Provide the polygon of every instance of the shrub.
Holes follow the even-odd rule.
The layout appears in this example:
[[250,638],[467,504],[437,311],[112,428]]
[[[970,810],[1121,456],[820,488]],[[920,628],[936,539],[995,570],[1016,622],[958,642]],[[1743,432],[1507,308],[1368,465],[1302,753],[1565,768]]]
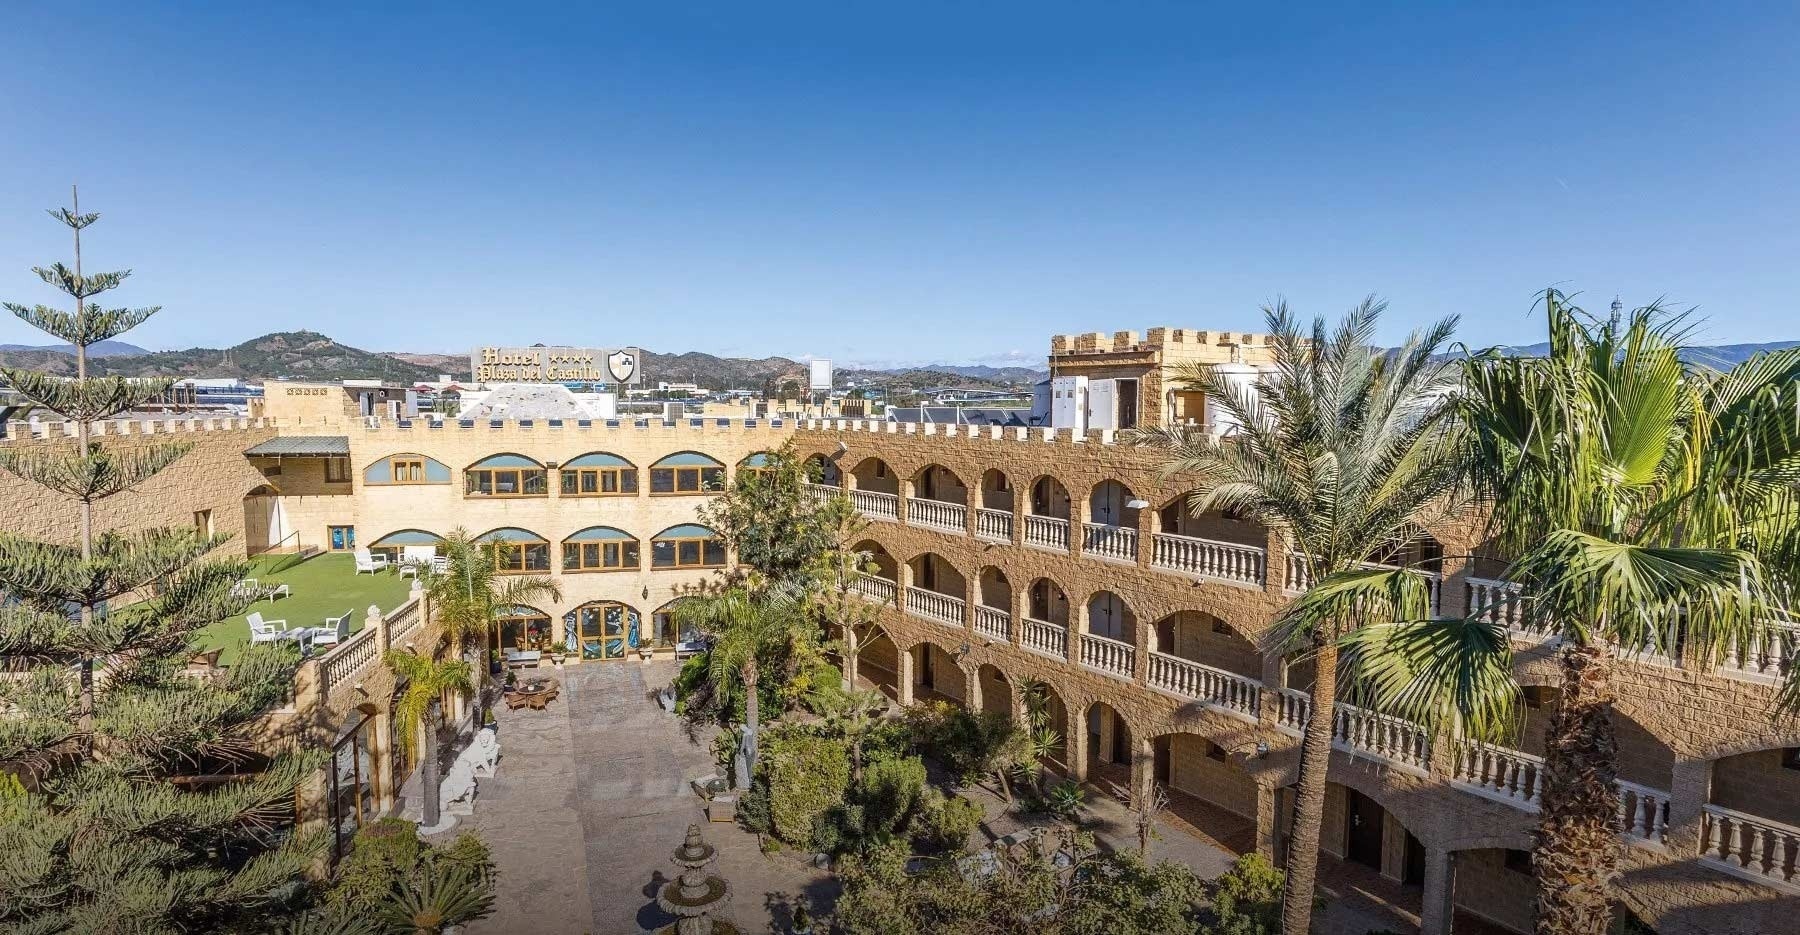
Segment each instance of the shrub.
[[958,796],[946,796],[930,788],[922,798],[917,817],[911,828],[914,842],[922,849],[933,852],[949,851],[961,852],[967,849],[970,836],[985,817],[982,808],[971,800]]
[[1216,935],[1266,935],[1280,931],[1280,912],[1284,874],[1259,854],[1251,853],[1240,857],[1228,872],[1217,879],[1212,886],[1211,896],[1214,915],[1217,921]]
[[833,739],[795,730],[769,732],[760,755],[769,793],[769,816],[773,833],[785,843],[803,847],[810,846],[816,820],[831,808],[842,803],[849,786],[850,765],[846,745]]
[[396,818],[384,818],[363,827],[353,838],[351,848],[337,869],[335,881],[326,894],[329,903],[360,909],[373,909],[386,902],[396,882],[408,874],[419,864],[426,847],[418,838],[415,824]]
[[923,762],[915,757],[880,760],[865,767],[863,781],[855,796],[864,819],[860,824],[863,839],[885,839],[906,825],[918,809],[926,784],[926,772]]

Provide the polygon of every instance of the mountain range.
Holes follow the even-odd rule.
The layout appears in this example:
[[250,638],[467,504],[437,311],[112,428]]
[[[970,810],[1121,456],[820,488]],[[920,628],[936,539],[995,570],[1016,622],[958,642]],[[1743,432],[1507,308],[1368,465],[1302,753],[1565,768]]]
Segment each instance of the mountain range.
[[[142,355],[150,352],[143,348],[125,342],[112,340],[104,340],[89,346],[88,352],[91,357]],[[52,351],[72,355],[74,351],[72,344],[37,346],[17,344],[0,344],[0,352],[15,351]]]

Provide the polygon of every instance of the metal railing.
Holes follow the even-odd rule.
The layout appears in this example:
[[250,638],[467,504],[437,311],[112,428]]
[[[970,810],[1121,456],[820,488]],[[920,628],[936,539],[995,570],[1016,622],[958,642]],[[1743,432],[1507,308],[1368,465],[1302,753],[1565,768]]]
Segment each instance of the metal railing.
[[1165,533],[1152,534],[1152,566],[1192,575],[1261,586],[1265,581],[1266,550],[1258,547]]
[[1194,661],[1158,652],[1151,652],[1149,659],[1147,678],[1150,686],[1182,697],[1199,700],[1224,709],[1256,717],[1260,708],[1261,685],[1258,680],[1211,667]]
[[1137,560],[1138,533],[1135,528],[1086,523],[1083,526],[1083,553],[1109,559],[1133,562]]
[[1135,647],[1128,643],[1084,632],[1081,636],[1081,664],[1111,674],[1131,678],[1135,661]]

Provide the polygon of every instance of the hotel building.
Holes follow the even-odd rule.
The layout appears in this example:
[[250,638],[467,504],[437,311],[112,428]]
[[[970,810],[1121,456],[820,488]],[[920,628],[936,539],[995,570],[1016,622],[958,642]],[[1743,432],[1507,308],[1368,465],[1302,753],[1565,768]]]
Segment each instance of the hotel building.
[[[1043,683],[1061,736],[1060,769],[1105,791],[1164,786],[1180,814],[1225,845],[1278,857],[1283,850],[1311,672],[1258,653],[1258,641],[1283,603],[1310,585],[1279,537],[1256,524],[1221,515],[1192,517],[1182,505],[1190,487],[1161,473],[1158,453],[1122,443],[1119,430],[1178,423],[1216,424],[1203,397],[1177,388],[1172,370],[1191,361],[1249,380],[1271,360],[1266,336],[1170,329],[1053,338],[1050,426],[945,425],[854,420],[510,418],[399,418],[369,405],[370,387],[270,383],[259,419],[108,423],[102,440],[125,445],[173,432],[196,450],[143,489],[107,506],[103,526],[207,521],[248,552],[421,549],[456,527],[499,543],[503,570],[552,575],[564,591],[560,603],[515,609],[498,630],[505,648],[546,641],[591,664],[619,664],[672,643],[668,604],[733,559],[697,516],[710,492],[791,439],[819,468],[818,496],[847,495],[869,521],[862,545],[877,568],[857,585],[880,614],[841,661],[849,674],[907,703],[931,697],[982,710],[1017,712],[1022,681]],[[1617,681],[1623,871],[1616,887],[1624,908],[1660,933],[1785,932],[1800,909],[1800,725],[1771,717],[1778,680],[1791,663],[1797,635],[1784,632],[1713,665],[1681,657],[1627,654]],[[1512,747],[1485,746],[1340,704],[1323,833],[1325,860],[1382,881],[1427,934],[1469,929],[1529,931],[1534,897],[1529,865],[1544,731],[1559,679],[1545,636],[1511,625],[1527,704],[1525,729]],[[383,647],[422,642],[417,599],[370,613],[362,633],[303,665],[294,703],[271,722],[358,757],[347,789],[339,771],[317,783],[313,810],[336,823],[389,809],[406,770],[391,739],[391,683],[377,661]],[[1500,560],[1486,557],[1472,520],[1440,528],[1398,560],[1427,573],[1439,612],[1498,614]],[[67,511],[0,477],[0,522],[45,538],[69,527]],[[65,427],[11,425],[8,445],[67,444]]]

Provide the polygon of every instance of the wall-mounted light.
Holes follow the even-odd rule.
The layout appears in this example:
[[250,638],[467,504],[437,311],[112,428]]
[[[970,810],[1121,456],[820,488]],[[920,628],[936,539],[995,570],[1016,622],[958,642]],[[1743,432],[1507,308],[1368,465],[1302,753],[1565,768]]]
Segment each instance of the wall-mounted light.
[[641,597],[647,600],[649,596],[647,584],[642,588]]
[[1147,500],[1141,499],[1133,499],[1126,502],[1125,507],[1128,509],[1142,509],[1147,508],[1151,505]]

